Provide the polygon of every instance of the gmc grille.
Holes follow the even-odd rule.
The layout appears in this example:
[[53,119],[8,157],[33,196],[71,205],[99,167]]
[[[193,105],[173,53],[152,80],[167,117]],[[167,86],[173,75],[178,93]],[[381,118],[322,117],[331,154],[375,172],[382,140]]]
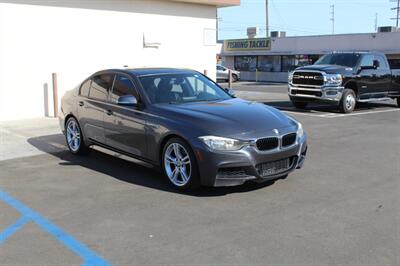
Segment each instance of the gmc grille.
[[292,83],[296,85],[303,85],[320,86],[324,85],[324,78],[322,74],[317,72],[311,72],[296,71],[293,75]]
[[277,137],[269,137],[271,138],[266,138],[258,139],[256,143],[257,149],[261,151],[270,150],[278,148],[279,142]]
[[287,147],[293,145],[296,141],[296,137],[297,137],[296,133],[292,133],[288,134],[284,136],[283,135],[282,142],[282,147]]

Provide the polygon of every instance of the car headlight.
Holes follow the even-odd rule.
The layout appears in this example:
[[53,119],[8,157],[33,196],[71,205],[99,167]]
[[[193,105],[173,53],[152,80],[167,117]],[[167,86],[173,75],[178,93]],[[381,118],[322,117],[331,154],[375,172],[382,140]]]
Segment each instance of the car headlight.
[[287,117],[297,125],[297,129],[296,134],[298,138],[302,138],[304,134],[304,132],[302,124],[292,117],[288,115],[286,115]]
[[220,151],[233,151],[241,149],[246,143],[242,141],[234,139],[221,137],[213,136],[203,136],[198,138],[205,143],[210,149]]
[[297,131],[296,133],[298,138],[302,138],[304,134],[304,132],[302,124],[299,122],[297,122],[298,128],[297,127]]
[[327,85],[331,85],[338,86],[342,85],[343,79],[343,78],[341,74],[327,74],[324,79],[326,84]]

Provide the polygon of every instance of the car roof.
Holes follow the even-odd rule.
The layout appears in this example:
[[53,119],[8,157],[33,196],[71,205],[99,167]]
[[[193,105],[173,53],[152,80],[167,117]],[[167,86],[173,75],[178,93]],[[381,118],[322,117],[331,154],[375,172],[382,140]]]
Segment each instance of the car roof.
[[168,68],[128,68],[123,70],[138,77],[148,76],[155,75],[176,74],[189,73],[197,73],[196,71],[188,69]]
[[120,72],[136,76],[137,77],[149,76],[156,75],[180,74],[188,74],[199,73],[196,71],[188,69],[168,68],[123,68],[117,69],[119,68],[113,68],[115,69],[110,69],[102,70],[97,72],[92,75],[93,76],[110,72]]

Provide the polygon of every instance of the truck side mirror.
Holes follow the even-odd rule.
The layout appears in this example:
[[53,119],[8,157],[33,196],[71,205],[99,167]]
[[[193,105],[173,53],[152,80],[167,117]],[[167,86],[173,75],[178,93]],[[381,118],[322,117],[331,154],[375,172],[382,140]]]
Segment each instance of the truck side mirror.
[[374,60],[373,63],[373,67],[374,69],[378,69],[380,66],[380,62],[378,60]]

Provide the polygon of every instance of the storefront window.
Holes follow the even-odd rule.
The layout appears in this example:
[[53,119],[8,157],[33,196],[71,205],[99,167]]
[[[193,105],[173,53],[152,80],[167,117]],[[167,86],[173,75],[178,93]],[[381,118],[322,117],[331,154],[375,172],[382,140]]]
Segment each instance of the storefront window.
[[257,66],[257,57],[255,56],[236,56],[235,59],[235,69],[241,71],[255,71]]
[[296,67],[296,56],[292,55],[294,56],[282,56],[282,72],[286,72],[294,70]]
[[259,56],[258,59],[258,70],[264,72],[280,72],[281,67],[280,66],[280,56]]

